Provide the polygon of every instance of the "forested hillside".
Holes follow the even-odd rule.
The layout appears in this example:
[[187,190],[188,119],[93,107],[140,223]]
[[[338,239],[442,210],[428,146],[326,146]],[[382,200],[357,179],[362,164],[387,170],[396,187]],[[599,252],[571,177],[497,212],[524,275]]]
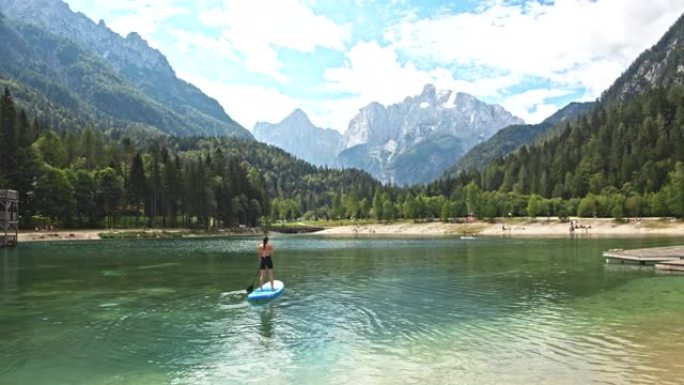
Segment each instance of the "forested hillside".
[[[162,133],[181,136],[204,135],[236,136],[251,139],[251,134],[229,118],[215,101],[202,94],[198,89],[177,79],[159,79],[148,76],[136,81],[122,72],[117,72],[108,61],[71,40],[56,35],[30,24],[24,24],[0,14],[0,51],[8,54],[0,55],[0,76],[5,86],[10,87],[18,103],[30,110],[33,115],[54,129],[80,129],[91,122],[110,131],[134,131],[144,135]],[[214,106],[206,107],[213,102]]]
[[[75,78],[87,94],[114,89],[126,98],[140,96],[115,74],[105,71],[108,65],[62,41],[37,32],[20,38],[11,30],[2,32],[14,37],[0,43],[27,63],[21,67],[2,54],[0,64],[27,76],[0,79],[5,88],[0,101],[0,187],[18,189],[21,195],[20,215],[23,227],[46,223],[64,227],[143,226],[180,226],[201,228],[264,224],[276,219],[315,218],[434,219],[452,220],[469,214],[489,218],[505,216],[595,216],[608,217],[671,216],[684,217],[684,88],[680,69],[684,67],[684,21],[680,18],[660,42],[645,54],[624,75],[584,117],[554,127],[558,133],[536,141],[478,171],[473,170],[423,186],[400,188],[381,184],[362,171],[317,168],[274,147],[250,140],[195,134],[189,136],[160,134],[158,130],[122,125],[121,120],[91,108],[76,94],[53,81]],[[141,114],[141,119],[154,119],[156,112],[144,109],[123,114]],[[72,63],[56,72],[44,65],[62,60]],[[7,22],[0,19],[0,30]]]
[[571,103],[540,123],[535,124],[512,125],[502,129],[486,141],[475,146],[452,167],[444,173],[446,177],[453,177],[466,170],[481,170],[487,166],[493,161],[514,151],[523,145],[533,143],[540,137],[550,135],[549,131],[557,133],[555,128],[562,125],[565,121],[574,119],[588,112],[594,104],[590,102],[585,103]]
[[[684,216],[684,96],[684,87],[673,86],[666,89],[660,88],[653,89],[623,105],[600,109],[572,124],[568,124],[559,136],[529,147],[525,146],[519,151],[492,164],[481,173],[477,172],[462,174],[456,179],[439,181],[430,186],[431,191],[449,195],[468,187],[493,192],[528,195],[540,203],[539,210],[531,210],[538,214],[545,213],[567,215],[577,212],[580,216],[621,216],[668,215]],[[508,214],[506,203],[491,201],[483,209],[493,216]]]
[[[348,196],[355,196],[359,204],[368,205],[378,184],[368,174],[355,170],[330,170],[315,167],[271,146],[235,138],[207,138],[149,137],[144,140],[132,140],[125,136],[118,138],[105,135],[100,131],[87,127],[80,131],[72,130],[58,132],[33,121],[13,101],[10,93],[6,88],[0,104],[1,144],[0,186],[19,190],[21,194],[21,212],[23,226],[35,225],[44,216],[53,225],[91,227],[126,225],[139,225],[200,227],[246,225],[256,225],[271,217],[294,217],[309,211],[308,216],[332,216],[331,209],[343,192]],[[121,217],[129,218],[124,224]]]
[[89,127],[81,131],[56,132],[35,123],[15,105],[7,91],[0,102],[2,157],[0,185],[20,190],[22,225],[31,226],[47,223],[64,227],[143,226],[200,228],[264,224],[276,219],[313,218],[373,218],[377,220],[438,218],[449,220],[471,214],[481,217],[569,215],[612,217],[639,216],[684,216],[684,88],[654,89],[623,107],[600,110],[574,124],[570,124],[561,135],[540,145],[525,147],[518,153],[495,163],[481,173],[462,174],[455,179],[438,181],[425,187],[399,188],[381,185],[367,174],[356,170],[331,170],[315,167],[271,146],[232,138],[152,138],[136,142],[127,137],[113,138]]

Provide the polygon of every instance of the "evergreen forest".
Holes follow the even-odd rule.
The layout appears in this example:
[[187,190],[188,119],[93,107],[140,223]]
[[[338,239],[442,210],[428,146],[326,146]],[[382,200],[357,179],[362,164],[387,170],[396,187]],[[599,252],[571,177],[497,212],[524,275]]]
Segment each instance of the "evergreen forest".
[[425,185],[402,188],[380,184],[364,172],[352,169],[338,170],[316,167],[295,158],[280,149],[250,140],[222,137],[180,137],[157,135],[133,139],[122,134],[93,127],[54,130],[15,103],[9,90],[5,89],[0,102],[0,186],[19,190],[21,199],[20,212],[22,228],[31,228],[48,224],[62,228],[177,227],[206,229],[239,226],[263,226],[275,221],[301,218],[330,220],[366,218],[381,221],[400,219],[452,221],[468,215],[484,218],[519,216],[540,217],[554,216],[611,217],[621,220],[626,217],[661,216],[684,217],[684,87],[654,88],[622,105],[597,106],[589,113],[564,127],[557,135],[528,146],[495,161],[482,171],[469,171]]

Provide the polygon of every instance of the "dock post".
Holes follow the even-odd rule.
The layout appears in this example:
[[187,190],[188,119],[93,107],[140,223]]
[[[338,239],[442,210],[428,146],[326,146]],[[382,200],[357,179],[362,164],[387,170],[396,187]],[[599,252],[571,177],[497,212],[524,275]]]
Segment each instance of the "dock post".
[[2,236],[0,239],[0,247],[9,246],[17,246],[18,240],[19,214],[19,204],[18,193],[16,190],[0,189],[0,229],[2,229]]

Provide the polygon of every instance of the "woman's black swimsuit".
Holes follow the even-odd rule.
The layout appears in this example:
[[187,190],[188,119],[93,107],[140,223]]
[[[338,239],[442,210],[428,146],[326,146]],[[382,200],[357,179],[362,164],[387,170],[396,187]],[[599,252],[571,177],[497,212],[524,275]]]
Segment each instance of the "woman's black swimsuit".
[[265,256],[261,257],[260,269],[262,270],[269,269],[273,269],[273,264],[271,256]]

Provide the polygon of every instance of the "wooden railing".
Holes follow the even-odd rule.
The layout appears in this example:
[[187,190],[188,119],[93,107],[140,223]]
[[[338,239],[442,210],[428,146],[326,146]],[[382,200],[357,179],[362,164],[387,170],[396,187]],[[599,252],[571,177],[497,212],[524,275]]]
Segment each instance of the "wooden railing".
[[4,189],[0,189],[0,200],[4,199],[7,200],[18,200],[18,192],[15,190]]

